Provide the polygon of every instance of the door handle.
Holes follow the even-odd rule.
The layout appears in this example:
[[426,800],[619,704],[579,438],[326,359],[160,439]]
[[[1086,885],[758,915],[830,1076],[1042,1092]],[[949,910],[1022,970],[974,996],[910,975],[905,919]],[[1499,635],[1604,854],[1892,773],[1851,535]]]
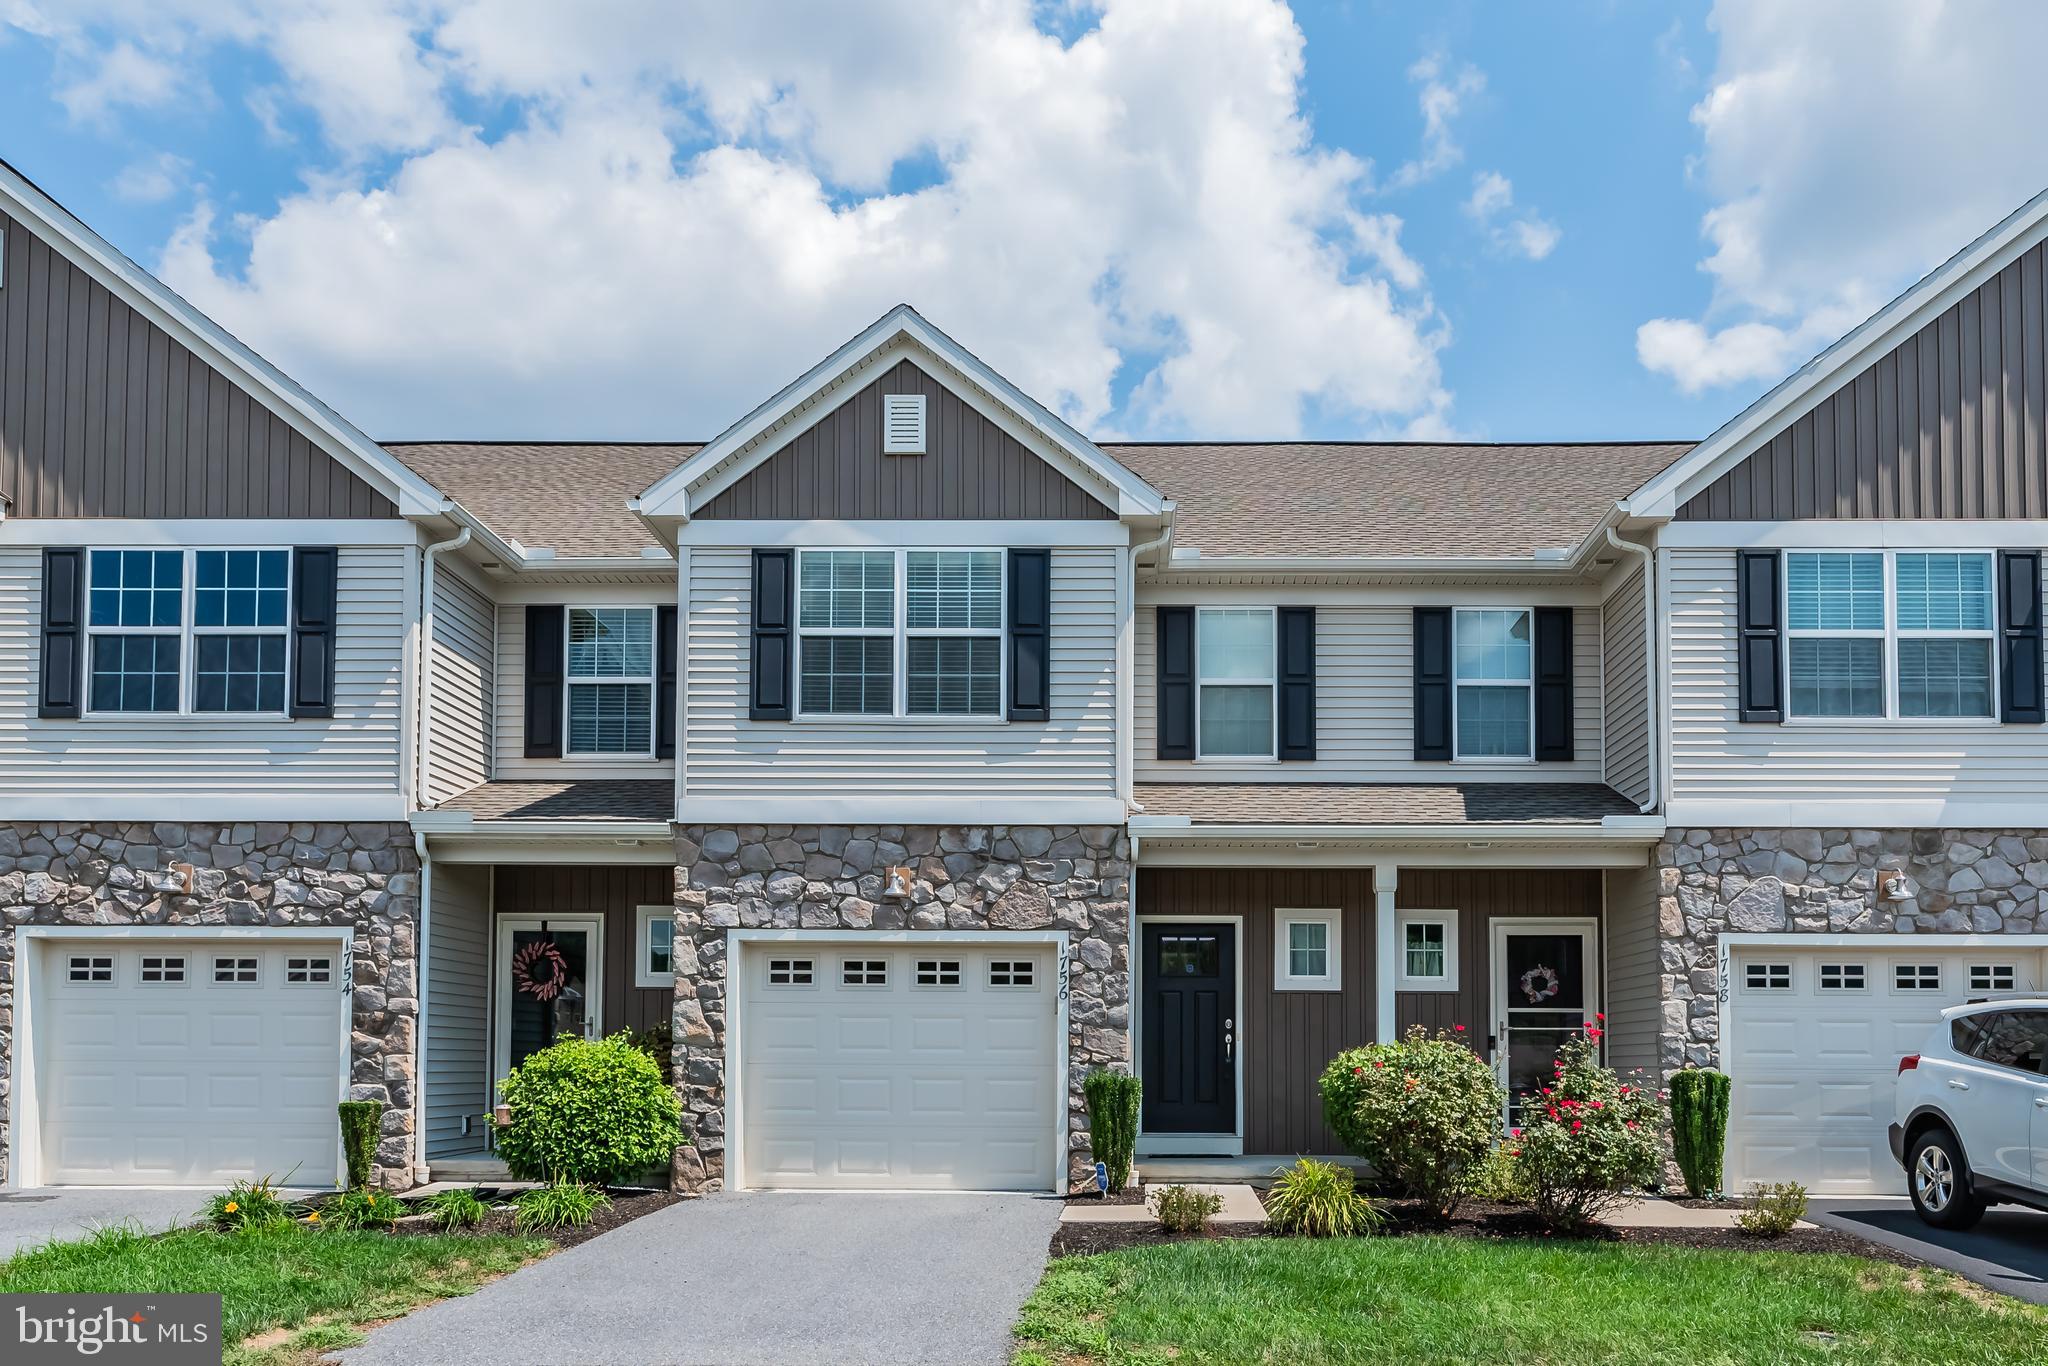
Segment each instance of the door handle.
[[2034,1103],[2037,1108],[2041,1108],[2048,1109],[2048,1096],[2038,1096]]
[[1234,1056],[1234,1019],[1225,1018],[1223,1039],[1226,1061],[1232,1060]]
[[1966,1091],[1970,1089],[1968,1082],[1958,1078],[1950,1078],[1947,1083],[1950,1088],[1962,1091]]

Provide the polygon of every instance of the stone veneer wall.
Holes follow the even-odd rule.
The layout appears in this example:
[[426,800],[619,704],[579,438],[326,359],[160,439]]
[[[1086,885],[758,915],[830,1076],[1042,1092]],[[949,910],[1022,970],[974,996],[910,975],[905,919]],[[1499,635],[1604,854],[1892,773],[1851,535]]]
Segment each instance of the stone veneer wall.
[[[1671,829],[1656,853],[1660,872],[1659,927],[1663,1013],[1659,1048],[1663,1069],[1715,1063],[1719,1036],[1718,936],[1723,932],[2028,933],[2047,923],[2041,890],[2048,887],[2048,831],[1938,829]],[[1879,875],[1896,870],[1905,873],[1904,900],[1879,900]]]
[[[722,1186],[725,1162],[726,931],[734,927],[866,930],[1069,930],[1069,1167],[1076,1180],[1092,1169],[1081,1080],[1091,1066],[1130,1064],[1129,842],[1121,827],[1023,826],[754,826],[733,828],[686,826],[677,832],[674,1063],[691,1144],[678,1150],[673,1182],[678,1190],[701,1192]],[[914,868],[913,894],[904,899],[883,898],[884,870],[892,865]]]
[[[417,998],[418,859],[405,823],[195,823],[0,824],[0,1175],[4,1175],[6,1128],[11,1096],[16,925],[113,925],[352,926],[354,930],[351,1097],[387,1102],[374,1179],[386,1185],[411,1185]],[[179,862],[194,866],[192,896],[149,891],[148,876]]]

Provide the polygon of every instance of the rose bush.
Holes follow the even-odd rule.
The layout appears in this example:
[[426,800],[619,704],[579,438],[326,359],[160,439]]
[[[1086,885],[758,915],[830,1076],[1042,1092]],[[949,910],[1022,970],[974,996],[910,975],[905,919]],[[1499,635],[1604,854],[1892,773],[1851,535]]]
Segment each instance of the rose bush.
[[1398,1041],[1345,1050],[1332,1060],[1319,1080],[1326,1122],[1351,1152],[1369,1162],[1377,1176],[1400,1186],[1441,1216],[1455,1211],[1470,1172],[1483,1163],[1499,1134],[1503,1097],[1491,1068],[1466,1045],[1461,1027],[1432,1036],[1418,1024]]
[[1510,1133],[1533,1188],[1532,1205],[1548,1227],[1564,1231],[1580,1231],[1626,1201],[1628,1188],[1648,1186],[1661,1175],[1664,1108],[1661,1095],[1645,1085],[1639,1075],[1624,1079],[1599,1062],[1600,1024],[1596,1021],[1568,1040],[1560,1050],[1552,1084],[1523,1099],[1523,1127]]

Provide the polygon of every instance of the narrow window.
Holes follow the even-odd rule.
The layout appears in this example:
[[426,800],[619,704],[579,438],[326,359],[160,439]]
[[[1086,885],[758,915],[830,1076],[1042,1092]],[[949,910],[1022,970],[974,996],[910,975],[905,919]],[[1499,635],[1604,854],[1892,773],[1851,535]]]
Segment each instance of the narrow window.
[[89,709],[96,713],[180,711],[184,552],[180,551],[93,550],[89,557],[88,631],[91,638]]
[[67,980],[76,983],[111,983],[113,979],[113,960],[111,956],[76,955],[69,958]]
[[140,979],[143,984],[172,984],[183,983],[186,979],[186,959],[182,956],[169,956],[147,955],[141,958]]
[[910,715],[994,715],[1000,713],[1003,612],[1003,554],[993,550],[912,551],[905,553],[906,672],[907,710]]
[[1745,966],[1745,986],[1752,990],[1789,990],[1791,986],[1791,966],[1786,963],[1750,963]]
[[1333,910],[1282,909],[1275,910],[1274,983],[1275,990],[1336,990],[1340,988],[1341,940],[1340,912]]
[[1457,757],[1526,759],[1532,756],[1533,712],[1532,612],[1522,609],[1460,609],[1453,614],[1453,652],[1456,689],[1454,719]]
[[1397,989],[1422,991],[1448,991],[1457,989],[1458,967],[1456,913],[1451,911],[1399,911],[1396,922],[1397,958]]
[[1275,753],[1275,614],[1271,608],[1201,608],[1196,615],[1198,754],[1202,757],[1272,758]]
[[1034,966],[1031,960],[993,960],[990,965],[989,983],[991,987],[1030,987],[1034,985]]
[[1904,717],[1985,718],[1993,717],[1993,656],[1994,634],[1993,564],[1991,555],[1900,553],[1895,555],[1899,714]]
[[327,957],[287,957],[285,981],[289,984],[311,985],[332,983],[332,959]]
[[258,980],[258,960],[252,957],[215,957],[213,979],[216,984],[255,984]]
[[887,960],[857,959],[842,960],[842,984],[848,986],[883,986],[887,984]]
[[1939,990],[1941,986],[1941,971],[1939,963],[1898,963],[1894,968],[1896,989],[1904,991],[1919,990]]
[[283,549],[264,550],[203,550],[194,552],[194,676],[193,709],[198,712],[281,713],[285,706],[285,694],[290,554]]
[[635,986],[644,989],[667,989],[674,985],[674,946],[675,924],[673,906],[651,905],[637,908],[637,923]]
[[1796,553],[1786,556],[1786,618],[1789,641],[1789,700],[1791,716],[1821,718],[1884,717],[1886,612],[1884,586],[1884,556],[1880,553]]
[[890,551],[834,551],[799,552],[798,614],[800,666],[799,699],[801,711],[808,714],[892,715],[894,711],[895,555]]
[[957,960],[921,960],[917,964],[915,979],[917,985],[925,987],[951,987],[961,985],[961,963]]
[[568,749],[571,753],[651,754],[654,675],[654,611],[651,607],[595,608],[572,607],[568,611],[567,669]]
[[1837,963],[1819,965],[1819,987],[1824,990],[1860,991],[1867,988],[1866,967],[1861,964],[1850,964]]
[[2013,964],[1973,964],[1968,969],[1969,989],[1973,991],[2012,991],[2016,989],[2016,970]]
[[814,961],[806,958],[780,958],[768,960],[768,983],[773,986],[807,986],[812,984],[814,979]]

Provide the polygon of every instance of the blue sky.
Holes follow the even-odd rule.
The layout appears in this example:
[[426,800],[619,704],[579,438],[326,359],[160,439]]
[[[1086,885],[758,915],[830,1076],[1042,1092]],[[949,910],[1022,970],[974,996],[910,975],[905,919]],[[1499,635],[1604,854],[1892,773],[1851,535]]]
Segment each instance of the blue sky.
[[0,153],[105,235],[378,436],[691,438],[713,433],[900,297],[1086,428],[1107,436],[1697,438],[2048,181],[2048,156],[2027,133],[2048,110],[2024,54],[2039,50],[2047,7],[1848,0],[1518,4],[1195,0],[1178,6],[977,0],[940,23],[916,0],[717,11],[614,0],[567,21],[543,0],[162,0],[0,4]]

